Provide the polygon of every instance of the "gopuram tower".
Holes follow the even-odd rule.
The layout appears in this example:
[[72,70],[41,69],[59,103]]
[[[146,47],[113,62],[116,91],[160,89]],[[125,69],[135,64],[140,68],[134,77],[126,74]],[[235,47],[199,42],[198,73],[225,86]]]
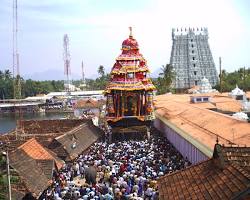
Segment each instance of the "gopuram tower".
[[173,87],[179,90],[190,88],[194,86],[200,86],[201,81],[204,77],[208,79],[210,84],[214,87],[218,81],[218,77],[216,69],[210,48],[208,42],[208,32],[207,28],[195,29],[188,28],[183,30],[182,29],[178,30],[172,29],[172,42],[173,40],[170,62],[175,72],[175,79],[173,82]]

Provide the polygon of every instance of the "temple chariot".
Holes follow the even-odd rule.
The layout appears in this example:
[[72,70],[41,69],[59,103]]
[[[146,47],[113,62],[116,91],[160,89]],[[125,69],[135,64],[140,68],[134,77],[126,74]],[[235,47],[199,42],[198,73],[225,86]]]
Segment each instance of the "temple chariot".
[[147,62],[139,51],[139,46],[137,42],[133,37],[132,33],[132,29],[130,26],[130,33],[129,38],[123,41],[122,46],[122,53],[118,57],[111,71],[109,83],[107,85],[105,91],[105,96],[107,97],[106,112],[106,119],[110,127],[112,127],[112,135],[118,133],[147,133],[149,137],[150,124],[154,118],[153,101],[153,93],[156,89],[149,77],[149,69],[147,65]]

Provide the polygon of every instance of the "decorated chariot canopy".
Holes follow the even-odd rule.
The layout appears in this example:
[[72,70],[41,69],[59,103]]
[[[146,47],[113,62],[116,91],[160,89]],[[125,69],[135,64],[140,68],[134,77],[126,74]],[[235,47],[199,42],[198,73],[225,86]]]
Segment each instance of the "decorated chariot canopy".
[[105,94],[108,94],[112,92],[112,90],[128,91],[141,90],[147,91],[151,91],[155,90],[155,86],[153,85],[151,80],[148,75],[149,71],[147,64],[147,62],[139,51],[139,46],[137,41],[133,37],[132,33],[132,29],[130,26],[130,33],[129,38],[123,41],[122,46],[122,53],[118,57],[111,71],[110,76],[111,74],[110,80],[105,90]]
[[122,46],[122,53],[118,57],[111,71],[110,78],[109,82],[105,90],[105,94],[107,97],[107,103],[106,107],[107,111],[106,119],[114,126],[116,122],[121,121],[126,121],[125,125],[128,124],[128,119],[136,119],[143,123],[152,119],[153,119],[153,91],[155,90],[155,86],[153,85],[151,80],[148,75],[149,71],[147,64],[147,62],[139,51],[139,46],[137,41],[133,37],[132,33],[132,29],[130,26],[130,33],[129,38],[123,41]]

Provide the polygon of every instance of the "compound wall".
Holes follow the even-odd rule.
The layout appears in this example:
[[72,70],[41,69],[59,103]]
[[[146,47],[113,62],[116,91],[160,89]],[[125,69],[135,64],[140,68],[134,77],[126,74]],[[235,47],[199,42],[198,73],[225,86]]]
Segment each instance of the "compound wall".
[[210,157],[209,156],[205,154],[198,148],[189,141],[187,140],[183,137],[176,131],[172,128],[170,127],[158,118],[156,118],[154,122],[154,126],[161,132],[163,133],[166,138],[167,136],[167,138],[177,150],[181,153],[183,157],[188,159],[192,164],[196,164],[197,163],[208,159]]

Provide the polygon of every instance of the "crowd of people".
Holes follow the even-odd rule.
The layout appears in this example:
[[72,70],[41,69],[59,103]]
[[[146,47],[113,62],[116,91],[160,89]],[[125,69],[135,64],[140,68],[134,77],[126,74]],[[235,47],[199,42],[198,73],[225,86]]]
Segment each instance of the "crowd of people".
[[158,136],[152,135],[150,139],[140,140],[128,140],[109,143],[107,141],[94,143],[88,150],[88,151],[81,155],[72,163],[65,164],[65,166],[59,172],[55,172],[53,176],[54,177],[52,185],[43,194],[41,199],[48,200],[52,199],[59,200],[65,199],[92,200],[141,200],[143,199],[154,200],[158,199],[157,179],[161,176],[183,168],[190,164],[187,160],[183,158],[179,152],[170,144],[166,138]]

